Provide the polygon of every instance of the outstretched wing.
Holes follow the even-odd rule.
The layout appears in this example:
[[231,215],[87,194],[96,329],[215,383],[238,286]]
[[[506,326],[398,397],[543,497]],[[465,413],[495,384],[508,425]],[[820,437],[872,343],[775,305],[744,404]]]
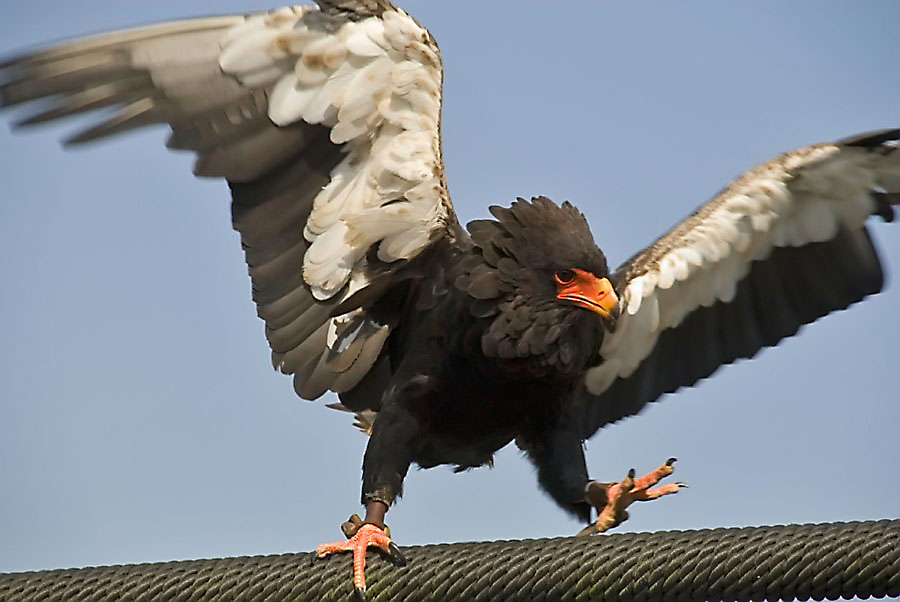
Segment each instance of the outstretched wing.
[[[390,331],[390,324],[366,311],[414,259],[439,239],[460,234],[444,181],[439,132],[442,73],[440,55],[431,34],[386,0],[319,0],[318,5],[284,8],[265,13],[187,20],[125,30],[66,43],[0,63],[0,108],[43,100],[41,110],[18,123],[30,125],[104,108],[101,120],[68,139],[66,144],[80,144],[150,124],[165,123],[173,129],[167,146],[196,152],[196,175],[226,178],[232,190],[234,228],[240,232],[260,317],[264,318],[275,367],[292,375],[298,395],[312,400],[328,390],[350,391],[373,366]],[[375,282],[376,290],[355,296]]]
[[796,333],[801,326],[880,291],[883,283],[882,267],[864,223],[874,213],[891,222],[894,204],[900,204],[900,154],[896,145],[900,129],[866,134],[831,144],[814,145],[781,155],[743,174],[703,207],[625,263],[613,275],[623,311],[613,333],[607,335],[601,349],[602,363],[586,372],[576,396],[584,422],[584,437],[589,437],[602,426],[640,411],[647,403],[712,374],[721,365],[753,356],[760,350]]

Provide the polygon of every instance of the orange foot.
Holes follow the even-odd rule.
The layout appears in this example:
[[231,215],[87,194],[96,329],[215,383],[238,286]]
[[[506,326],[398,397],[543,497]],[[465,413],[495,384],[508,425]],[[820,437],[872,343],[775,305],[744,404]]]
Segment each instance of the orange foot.
[[673,473],[675,458],[670,458],[666,463],[655,470],[635,480],[635,470],[631,469],[625,479],[619,483],[602,483],[592,482],[587,485],[586,498],[598,511],[597,519],[590,525],[581,530],[578,535],[589,535],[602,532],[617,526],[628,519],[627,507],[635,501],[645,501],[676,493],[687,486],[684,482],[675,483],[649,489],[663,478]]
[[356,598],[362,601],[366,600],[365,568],[367,548],[373,545],[385,553],[397,564],[401,565],[405,564],[405,559],[397,546],[391,541],[387,528],[383,529],[373,524],[363,523],[357,515],[353,515],[350,520],[342,525],[342,529],[348,537],[347,541],[318,545],[315,551],[317,558],[323,558],[333,553],[353,551],[353,579]]

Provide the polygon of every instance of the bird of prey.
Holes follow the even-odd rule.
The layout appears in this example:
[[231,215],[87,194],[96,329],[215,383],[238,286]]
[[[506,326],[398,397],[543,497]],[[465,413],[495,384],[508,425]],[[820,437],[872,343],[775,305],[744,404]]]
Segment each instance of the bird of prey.
[[800,326],[882,290],[882,268],[864,223],[873,214],[889,222],[900,199],[900,129],[873,132],[785,153],[743,174],[676,226],[612,271],[578,209],[540,196],[491,209],[492,218],[459,225],[444,176],[440,135],[442,68],[437,43],[423,26],[387,0],[320,0],[315,4],[251,14],[186,20],[114,32],[34,51],[0,63],[0,107],[39,102],[41,108],[21,121],[26,126],[104,108],[108,113],[66,141],[81,144],[160,122],[172,127],[168,147],[195,152],[197,176],[224,178],[231,188],[233,223],[242,240],[259,315],[265,321],[274,367],[291,376],[298,396],[313,400],[332,390],[370,436],[364,460],[361,501],[366,515],[344,523],[347,541],[319,546],[319,554],[353,551],[355,589],[364,593],[364,557],[369,544],[399,555],[384,527],[385,513],[400,494],[408,467],[450,464],[462,469],[489,464],[496,451],[514,441],[535,465],[539,484],[562,508],[587,524],[582,533],[602,532],[625,520],[629,503],[678,492],[681,484],[655,485],[674,470],[671,459],[640,479],[631,473],[615,484],[590,479],[581,444],[605,425],[640,411],[646,404],[796,333]]

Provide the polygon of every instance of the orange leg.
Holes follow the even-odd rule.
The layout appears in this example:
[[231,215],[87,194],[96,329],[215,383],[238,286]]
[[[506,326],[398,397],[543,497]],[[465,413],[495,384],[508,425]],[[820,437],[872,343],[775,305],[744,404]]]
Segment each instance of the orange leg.
[[647,501],[678,492],[687,485],[679,482],[653,488],[660,480],[673,473],[675,458],[670,458],[667,462],[655,470],[635,480],[635,470],[631,469],[625,479],[618,483],[605,484],[591,482],[586,493],[587,500],[598,510],[597,520],[581,531],[578,535],[588,535],[605,531],[619,525],[628,518],[627,506],[636,501]]

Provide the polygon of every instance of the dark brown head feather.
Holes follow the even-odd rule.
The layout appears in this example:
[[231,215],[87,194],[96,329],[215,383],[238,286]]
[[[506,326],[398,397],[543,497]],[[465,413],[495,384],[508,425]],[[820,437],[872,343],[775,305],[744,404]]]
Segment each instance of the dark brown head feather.
[[[550,270],[577,267],[593,273],[598,276],[606,276],[608,272],[606,259],[595,243],[586,220],[581,212],[567,201],[558,206],[546,197],[536,197],[529,201],[519,198],[508,208],[491,206],[490,211],[496,220],[482,220],[471,222],[468,226],[476,245],[480,247],[489,262],[495,250],[525,267]],[[482,227],[486,223],[496,226],[490,229]],[[487,234],[490,238],[486,240],[483,234]]]
[[465,261],[462,274],[456,281],[456,286],[472,297],[471,312],[477,317],[491,320],[482,337],[481,350],[485,356],[506,361],[519,360],[517,366],[533,374],[552,372],[566,376],[576,375],[594,358],[603,335],[599,317],[583,309],[561,302],[557,299],[553,275],[556,270],[578,268],[602,277],[609,275],[605,257],[595,244],[584,216],[568,202],[559,207],[544,196],[527,201],[519,198],[509,209],[494,206],[489,209],[497,220],[476,220],[467,225],[475,245],[472,256]]

